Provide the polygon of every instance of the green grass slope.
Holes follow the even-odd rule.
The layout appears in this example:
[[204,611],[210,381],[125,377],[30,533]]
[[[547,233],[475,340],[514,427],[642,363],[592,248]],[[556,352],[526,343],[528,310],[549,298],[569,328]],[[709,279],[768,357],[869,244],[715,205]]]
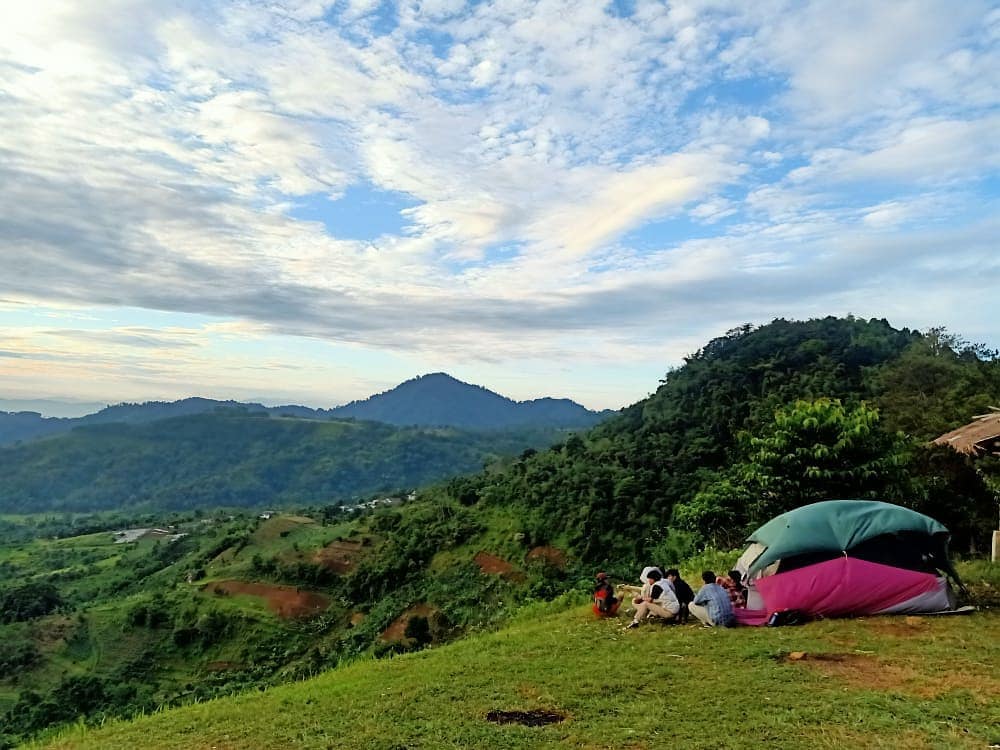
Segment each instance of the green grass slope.
[[[739,748],[754,746],[793,748],[983,748],[1000,739],[1000,613],[988,612],[966,617],[889,617],[817,622],[798,628],[717,630],[649,624],[635,631],[621,631],[622,621],[596,621],[585,607],[535,606],[502,631],[477,635],[439,648],[378,661],[362,661],[299,683],[168,711],[131,722],[111,723],[99,729],[72,728],[39,747],[64,748],[138,747],[172,749],[299,748],[631,748],[692,747]],[[492,711],[558,711],[566,719],[546,726],[496,725],[485,718]],[[791,652],[806,652],[804,660],[789,660]]]

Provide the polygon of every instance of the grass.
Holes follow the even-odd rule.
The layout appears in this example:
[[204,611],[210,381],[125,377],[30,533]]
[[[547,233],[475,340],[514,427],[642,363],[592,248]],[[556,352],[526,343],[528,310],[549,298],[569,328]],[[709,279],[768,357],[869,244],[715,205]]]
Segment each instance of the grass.
[[[651,624],[623,633],[621,621],[598,621],[583,607],[536,606],[499,632],[477,635],[439,648],[379,661],[361,661],[304,682],[172,710],[130,722],[113,722],[97,730],[73,726],[50,741],[50,748],[144,747],[149,748],[372,748],[630,748],[637,750],[673,746],[740,748],[757,745],[787,748],[984,748],[1000,739],[1000,612],[985,612],[966,617],[870,618],[818,622],[797,628],[717,630]],[[496,725],[485,720],[488,711],[545,710],[563,714],[566,720],[546,726]],[[803,660],[788,661],[787,654],[799,651],[807,653]]]

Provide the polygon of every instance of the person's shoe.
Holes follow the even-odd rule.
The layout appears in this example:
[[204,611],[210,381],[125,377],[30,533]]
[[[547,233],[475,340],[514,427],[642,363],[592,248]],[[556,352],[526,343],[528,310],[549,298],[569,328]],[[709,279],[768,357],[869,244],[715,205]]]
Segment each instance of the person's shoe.
[[639,627],[639,623],[634,620],[624,628],[627,630],[628,629],[632,629],[637,628]]

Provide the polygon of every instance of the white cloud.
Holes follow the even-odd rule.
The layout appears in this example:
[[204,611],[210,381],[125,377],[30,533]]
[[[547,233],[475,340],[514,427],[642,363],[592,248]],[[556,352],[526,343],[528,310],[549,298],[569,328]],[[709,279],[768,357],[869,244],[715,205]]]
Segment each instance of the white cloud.
[[[989,201],[975,181],[997,172],[997,14],[979,2],[812,3],[636,2],[634,15],[614,16],[605,5],[557,0],[496,0],[468,6],[455,0],[235,3],[117,1],[97,5],[41,0],[0,7],[0,203],[0,295],[4,314],[17,315],[18,301],[120,306],[213,316],[228,334],[249,341],[287,333],[454,360],[655,360],[674,329],[691,342],[746,319],[828,312],[889,273],[898,295],[933,294],[941,279],[917,278],[899,247],[922,240],[913,227],[932,224],[959,267],[982,262]],[[290,219],[290,207],[317,193],[337,199],[353,184],[408,194],[407,231],[362,241],[339,238],[319,223]],[[212,377],[208,354],[169,365],[169,376]],[[134,346],[94,365],[137,372],[142,364]],[[34,332],[36,353],[72,353],[73,342]],[[682,216],[697,220],[700,240],[669,233]],[[655,237],[642,234],[652,221],[668,227]]]

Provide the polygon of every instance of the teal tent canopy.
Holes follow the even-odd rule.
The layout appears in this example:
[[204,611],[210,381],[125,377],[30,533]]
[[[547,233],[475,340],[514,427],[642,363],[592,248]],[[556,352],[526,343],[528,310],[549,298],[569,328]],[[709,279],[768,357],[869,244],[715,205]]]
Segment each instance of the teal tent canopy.
[[782,559],[811,552],[828,551],[848,551],[860,543],[881,535],[902,532],[917,532],[929,535],[948,534],[948,529],[932,518],[912,510],[885,502],[862,500],[833,500],[815,503],[794,509],[772,519],[750,535],[747,541],[757,543],[767,548],[751,563],[749,572],[753,574]]

